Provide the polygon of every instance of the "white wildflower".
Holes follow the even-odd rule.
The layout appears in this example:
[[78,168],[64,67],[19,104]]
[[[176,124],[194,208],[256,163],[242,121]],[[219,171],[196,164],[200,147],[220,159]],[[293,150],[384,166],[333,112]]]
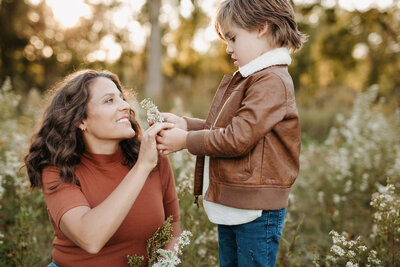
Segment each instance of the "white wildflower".
[[360,266],[356,263],[354,263],[350,261],[346,263],[346,267],[357,267]]
[[181,263],[180,257],[178,256],[182,254],[182,250],[184,246],[189,245],[190,241],[189,237],[193,234],[189,231],[183,231],[183,232],[179,238],[178,237],[178,242],[174,245],[174,249],[173,251],[169,250],[159,249],[157,251],[158,256],[157,258],[157,262],[151,266],[160,267],[172,267],[176,266]]
[[348,182],[347,180],[345,184],[344,191],[345,193],[349,193],[352,189],[352,180],[348,180]]
[[363,245],[362,245],[358,247],[359,250],[363,252],[367,250],[367,247]]
[[337,261],[337,258],[334,257],[330,255],[329,254],[326,258],[328,261],[335,262]]
[[172,267],[176,266],[181,263],[181,261],[176,253],[173,251],[161,249],[158,249],[157,252],[159,255],[157,263],[156,263],[151,266],[156,267]]
[[336,254],[339,256],[344,256],[345,252],[342,248],[336,245],[333,245],[330,250],[332,250],[330,251]]
[[352,258],[356,257],[356,253],[354,251],[350,250],[347,252],[347,256]]
[[340,202],[341,198],[339,195],[335,194],[333,196],[333,201],[336,205],[337,204]]
[[324,195],[325,195],[323,191],[319,191],[318,194],[318,202],[322,204],[324,201]]
[[140,102],[141,107],[147,111],[148,115],[147,121],[150,122],[165,122],[166,120],[165,118],[161,116],[156,105],[149,99],[145,99]]

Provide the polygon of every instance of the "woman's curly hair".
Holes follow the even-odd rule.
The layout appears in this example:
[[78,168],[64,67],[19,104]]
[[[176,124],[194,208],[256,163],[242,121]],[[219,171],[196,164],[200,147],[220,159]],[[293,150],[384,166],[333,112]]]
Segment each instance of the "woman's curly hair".
[[[28,175],[30,180],[31,188],[42,187],[42,171],[47,166],[54,166],[59,168],[60,172],[60,182],[49,189],[54,189],[63,182],[73,183],[79,185],[79,181],[75,174],[75,169],[80,164],[81,157],[85,150],[85,145],[81,131],[78,127],[87,116],[87,105],[90,98],[89,89],[89,84],[95,79],[99,77],[104,77],[110,79],[123,94],[123,88],[117,76],[109,71],[81,70],[68,76],[60,83],[55,86],[56,91],[49,105],[46,109],[43,116],[43,120],[37,133],[33,136],[28,154],[25,156],[24,160]],[[130,113],[130,120],[132,128],[136,133],[134,137],[120,142],[121,148],[126,160],[124,164],[130,167],[134,165],[137,160],[140,146],[141,132],[140,126],[135,119],[135,112],[131,108]]]

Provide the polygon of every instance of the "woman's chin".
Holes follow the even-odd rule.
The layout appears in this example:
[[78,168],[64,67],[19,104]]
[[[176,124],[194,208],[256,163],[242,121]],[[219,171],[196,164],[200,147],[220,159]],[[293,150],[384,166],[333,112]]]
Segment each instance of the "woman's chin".
[[125,136],[126,140],[127,139],[133,138],[136,134],[134,130],[132,128],[132,131],[128,132]]

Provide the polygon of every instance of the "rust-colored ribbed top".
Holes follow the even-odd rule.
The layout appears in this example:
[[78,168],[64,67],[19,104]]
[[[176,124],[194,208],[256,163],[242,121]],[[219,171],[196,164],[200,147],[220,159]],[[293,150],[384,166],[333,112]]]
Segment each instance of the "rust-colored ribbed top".
[[[180,235],[179,222],[179,209],[174,180],[172,171],[167,157],[161,156],[160,163],[151,173],[131,209],[119,228],[99,253],[94,255],[88,253],[76,245],[65,236],[58,227],[62,216],[67,211],[78,206],[88,206],[92,208],[100,204],[118,185],[126,175],[130,169],[122,164],[124,157],[120,147],[114,154],[108,155],[85,153],[81,160],[81,164],[76,168],[76,174],[79,179],[81,186],[63,183],[54,190],[47,189],[59,181],[59,169],[54,167],[46,167],[43,171],[43,191],[49,214],[50,219],[55,231],[52,255],[54,262],[62,267],[77,266],[99,266],[127,266],[127,255],[142,255],[146,257],[146,241],[170,214],[174,216],[174,235]],[[148,266],[146,258],[142,266]]]

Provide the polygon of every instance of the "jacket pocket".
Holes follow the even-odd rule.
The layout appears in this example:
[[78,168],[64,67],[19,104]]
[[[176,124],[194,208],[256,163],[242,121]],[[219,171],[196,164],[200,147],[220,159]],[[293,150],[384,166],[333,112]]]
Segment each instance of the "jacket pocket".
[[287,187],[293,184],[297,176],[298,172],[298,161],[294,160],[292,155],[289,153],[287,149],[276,140],[271,140],[275,137],[269,134],[264,139],[263,159],[262,166],[262,183],[266,185],[270,185]]
[[214,175],[217,176],[219,181],[227,183],[242,183],[248,180],[251,176],[251,167],[250,152],[246,155],[241,157],[227,158],[212,158],[210,167],[215,171]]

